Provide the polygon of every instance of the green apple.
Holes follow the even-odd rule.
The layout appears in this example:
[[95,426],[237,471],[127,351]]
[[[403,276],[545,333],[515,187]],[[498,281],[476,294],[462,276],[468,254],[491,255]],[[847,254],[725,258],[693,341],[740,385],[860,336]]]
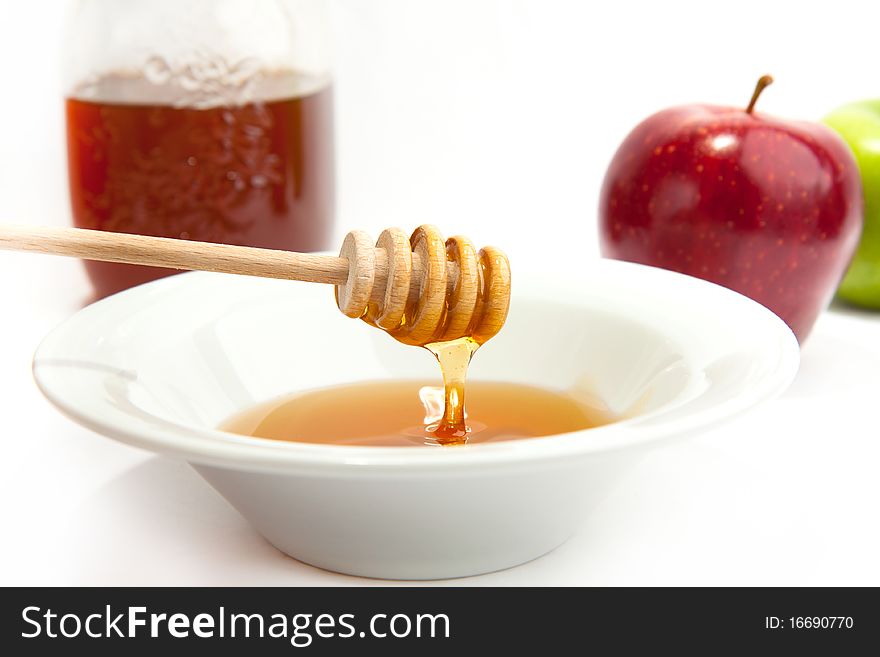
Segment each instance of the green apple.
[[861,174],[864,199],[864,224],[862,236],[855,256],[838,290],[838,296],[852,303],[872,308],[880,308],[880,100],[870,100],[846,105],[835,110],[823,119],[824,123],[839,133],[853,151]]

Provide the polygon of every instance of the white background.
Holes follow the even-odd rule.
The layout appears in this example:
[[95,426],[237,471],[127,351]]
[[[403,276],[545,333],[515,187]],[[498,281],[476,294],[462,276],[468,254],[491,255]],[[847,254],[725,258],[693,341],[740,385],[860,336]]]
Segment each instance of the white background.
[[[695,101],[745,105],[757,76],[770,71],[778,80],[760,100],[762,112],[814,120],[842,102],[880,95],[875,35],[880,11],[869,2],[583,2],[555,0],[338,0],[332,3],[336,48],[339,166],[339,232],[430,223],[506,248],[512,260],[550,266],[560,258],[596,257],[596,198],[605,168],[619,142],[640,119],[668,105]],[[546,557],[512,570],[457,582],[467,584],[880,584],[878,397],[880,390],[880,316],[838,308],[824,315],[804,350],[802,369],[789,393],[723,428],[657,452],[624,479],[574,539]],[[29,359],[41,336],[83,304],[89,288],[77,262],[0,251],[2,322],[0,345],[0,456],[0,584],[357,584],[365,581],[326,573],[283,556],[254,533],[232,509],[186,466],[114,443],[69,422],[40,397],[30,377]],[[0,222],[68,224],[60,72],[64,1],[3,3],[0,14]]]

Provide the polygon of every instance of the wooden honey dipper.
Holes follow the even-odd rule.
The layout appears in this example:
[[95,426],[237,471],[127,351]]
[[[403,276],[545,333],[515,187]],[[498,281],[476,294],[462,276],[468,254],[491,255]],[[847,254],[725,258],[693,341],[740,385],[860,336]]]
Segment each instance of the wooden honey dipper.
[[503,325],[509,308],[510,270],[505,254],[491,246],[478,251],[466,237],[453,237],[446,241],[435,227],[423,224],[409,237],[400,229],[385,229],[374,246],[366,232],[354,231],[346,234],[339,257],[66,227],[0,226],[0,249],[72,256],[90,260],[145,265],[184,270],[199,270],[331,284],[336,286],[337,305],[345,315],[363,320],[384,330],[403,343],[421,346],[469,336],[480,345],[495,335]]

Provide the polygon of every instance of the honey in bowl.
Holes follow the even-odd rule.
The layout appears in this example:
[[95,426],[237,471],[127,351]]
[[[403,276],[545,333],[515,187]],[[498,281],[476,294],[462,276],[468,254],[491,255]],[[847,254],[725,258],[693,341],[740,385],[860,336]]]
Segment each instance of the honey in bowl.
[[[304,392],[258,405],[227,420],[220,428],[230,432],[253,437],[296,442],[358,446],[404,447],[413,446],[443,446],[436,432],[444,412],[444,390],[433,382],[399,381],[364,382]],[[473,381],[467,385],[469,415],[465,421],[468,428],[466,441],[456,441],[451,444],[477,444],[546,436],[592,428],[607,423],[610,417],[605,410],[580,400],[570,394],[527,385],[501,382]]]

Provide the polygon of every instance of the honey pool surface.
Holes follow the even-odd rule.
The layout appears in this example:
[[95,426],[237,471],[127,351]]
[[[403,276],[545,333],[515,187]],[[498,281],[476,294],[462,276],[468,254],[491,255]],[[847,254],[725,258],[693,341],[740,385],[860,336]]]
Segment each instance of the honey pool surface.
[[[221,430],[254,437],[296,442],[358,446],[440,446],[434,431],[444,412],[444,389],[429,382],[409,381],[371,381],[304,392],[266,402],[230,418],[220,426]],[[525,385],[496,382],[472,381],[467,383],[468,409],[466,445],[545,436],[595,427],[609,422],[607,411],[583,403],[567,393]]]

